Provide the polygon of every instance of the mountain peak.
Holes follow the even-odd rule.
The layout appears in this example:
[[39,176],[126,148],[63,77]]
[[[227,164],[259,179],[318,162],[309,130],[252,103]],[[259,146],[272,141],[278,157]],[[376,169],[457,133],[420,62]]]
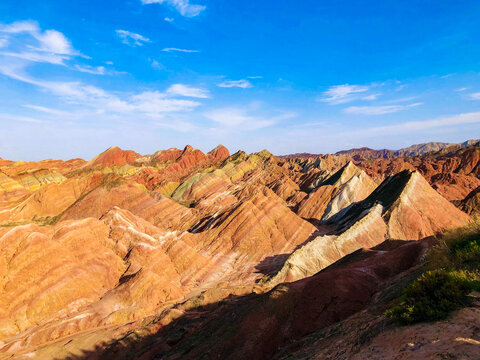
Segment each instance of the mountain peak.
[[89,161],[85,166],[87,168],[91,168],[98,165],[107,166],[122,166],[131,163],[141,156],[141,155],[131,150],[124,150],[117,146],[112,146]]

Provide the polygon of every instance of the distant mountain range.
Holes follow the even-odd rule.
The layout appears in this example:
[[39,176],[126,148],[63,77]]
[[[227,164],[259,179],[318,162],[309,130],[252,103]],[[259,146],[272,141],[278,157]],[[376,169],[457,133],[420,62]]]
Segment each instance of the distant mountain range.
[[[415,144],[408,147],[397,150],[382,149],[378,150],[372,149],[367,147],[355,148],[347,150],[343,150],[335,153],[334,155],[346,155],[359,158],[368,159],[373,159],[382,158],[386,159],[396,157],[413,157],[441,151],[447,149],[452,150],[455,148],[461,148],[480,144],[480,139],[473,139],[458,143],[432,142],[419,144]],[[322,156],[324,154],[299,153],[294,154],[282,155],[281,158],[306,158]]]

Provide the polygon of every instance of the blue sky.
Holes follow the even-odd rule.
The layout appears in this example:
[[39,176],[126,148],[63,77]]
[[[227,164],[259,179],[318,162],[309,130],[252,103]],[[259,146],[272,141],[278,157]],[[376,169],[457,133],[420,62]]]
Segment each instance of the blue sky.
[[239,149],[251,152],[266,148],[276,154],[303,152],[326,153],[359,146],[396,149],[415,143],[434,141],[458,142],[480,136],[480,1],[405,1],[241,0],[77,0],[3,0],[0,4],[0,158],[38,160],[44,158],[92,157],[109,146],[116,145],[146,154],[161,149],[189,144],[207,151],[221,142],[233,152]]

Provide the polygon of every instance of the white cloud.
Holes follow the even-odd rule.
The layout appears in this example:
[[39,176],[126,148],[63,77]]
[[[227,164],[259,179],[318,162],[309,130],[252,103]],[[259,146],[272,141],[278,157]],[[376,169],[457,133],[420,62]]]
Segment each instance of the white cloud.
[[258,111],[258,107],[257,104],[253,104],[246,108],[241,108],[233,107],[217,109],[204,114],[206,118],[214,122],[220,126],[221,130],[249,131],[271,126],[280,121],[290,119],[297,115],[294,113],[284,113],[280,115],[266,117],[249,114],[254,110],[257,115]]
[[174,18],[166,17],[163,19],[168,22],[173,22],[174,20]]
[[168,52],[176,52],[193,53],[197,53],[200,51],[196,50],[185,49],[177,48],[165,48],[161,51]]
[[209,91],[204,89],[191,87],[187,85],[181,84],[172,84],[167,90],[167,94],[173,95],[177,95],[186,97],[203,98],[209,98],[210,96]]
[[480,92],[476,92],[478,93],[474,93],[470,94],[470,97],[475,100],[480,100]]
[[158,91],[147,91],[133,96],[127,100],[125,104],[130,108],[129,111],[139,111],[151,116],[156,117],[167,112],[190,111],[201,104],[196,101],[167,98],[165,94]]
[[247,80],[243,79],[239,80],[227,80],[217,85],[217,86],[225,88],[239,87],[240,88],[250,88],[254,86]]
[[139,34],[124,30],[116,30],[116,33],[124,44],[131,46],[142,46],[146,43],[152,42],[151,41],[151,40]]
[[76,54],[70,42],[62,33],[55,30],[47,30],[42,33],[35,35],[41,44],[41,50],[48,52],[57,54],[72,55]]
[[18,52],[4,52],[0,53],[2,55],[10,57],[13,57],[29,61],[30,62],[40,62],[53,64],[58,65],[65,65],[64,61],[69,59],[69,56],[64,56],[59,54],[51,53],[47,53],[35,51],[22,51]]
[[240,127],[245,130],[253,130],[273,125],[274,121],[270,119],[266,119],[246,114],[243,109],[235,108],[223,108],[206,113],[205,116],[212,121],[223,127],[232,128],[236,128]]
[[200,14],[202,11],[206,9],[207,6],[190,4],[190,0],[142,0],[142,4],[152,4],[156,3],[161,4],[167,4],[175,8],[182,16],[189,17],[194,17]]
[[262,76],[249,76],[246,78],[253,79],[260,79],[264,77]]
[[7,47],[9,43],[9,40],[6,38],[0,38],[0,48],[5,47]]
[[379,94],[372,94],[364,97],[362,97],[362,100],[367,100],[372,101],[370,100],[375,100],[381,95]]
[[49,108],[42,106],[27,104],[22,106],[41,112],[53,115],[64,116],[72,116],[72,113],[60,110],[54,109]]
[[38,119],[29,117],[13,115],[9,114],[0,114],[0,119],[10,121],[18,121],[32,123],[43,123],[43,121]]
[[132,95],[128,94],[116,94],[97,87],[79,82],[64,82],[46,81],[33,78],[25,74],[22,68],[17,64],[0,64],[0,73],[22,82],[28,83],[59,97],[69,104],[76,105],[101,113],[121,114],[133,116],[139,113],[145,115],[157,118],[161,117],[166,113],[175,112],[190,111],[202,104],[197,101],[173,98],[178,95],[183,91],[183,96],[205,97],[209,93],[201,89],[197,89],[186,85],[178,86],[172,86],[166,92],[152,91],[147,91]]
[[149,60],[151,64],[152,68],[159,70],[164,70],[166,69],[164,65],[158,62],[157,60],[153,59],[149,59]]
[[31,21],[18,21],[10,24],[0,24],[0,34],[3,34],[1,47],[5,47],[9,44],[12,37],[22,34],[29,34],[30,38],[22,40],[23,49],[17,49],[14,51],[6,51],[1,53],[1,55],[18,58],[32,62],[42,62],[61,65],[64,65],[64,61],[69,59],[74,56],[84,56],[74,49],[70,41],[61,32],[52,29],[46,30],[42,32],[37,22]]
[[352,135],[361,135],[376,136],[384,134],[387,135],[404,133],[408,133],[431,129],[444,127],[455,126],[465,124],[480,123],[480,112],[473,112],[471,113],[465,113],[431,120],[406,122],[398,124],[371,128],[367,128],[353,132]]
[[101,66],[93,67],[94,66],[84,65],[75,65],[75,68],[79,71],[92,74],[99,75],[105,75],[106,73],[106,71],[105,67]]
[[372,115],[382,115],[410,109],[410,108],[422,105],[422,103],[413,103],[415,104],[403,105],[394,105],[372,106],[352,106],[347,108],[342,111],[345,113],[351,114]]
[[348,102],[358,99],[353,95],[360,93],[367,92],[370,88],[369,86],[365,86],[344,84],[345,85],[339,85],[331,87],[323,93],[323,97],[318,100],[331,104],[339,104]]
[[40,30],[37,22],[29,20],[25,21],[19,21],[9,24],[0,24],[0,32],[13,34],[24,33],[33,33],[37,32],[37,34]]

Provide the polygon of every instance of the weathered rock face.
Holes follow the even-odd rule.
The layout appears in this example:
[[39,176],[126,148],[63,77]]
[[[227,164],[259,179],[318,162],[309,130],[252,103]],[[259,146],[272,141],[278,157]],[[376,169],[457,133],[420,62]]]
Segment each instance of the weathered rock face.
[[[363,259],[354,261],[342,268],[334,268],[297,282],[281,285],[264,294],[233,297],[221,303],[204,308],[196,308],[189,310],[188,306],[181,306],[176,310],[182,314],[169,325],[162,328],[155,325],[161,322],[165,314],[153,319],[138,332],[141,339],[137,342],[133,336],[121,343],[116,341],[110,345],[107,351],[92,352],[92,358],[111,359],[130,359],[142,354],[142,359],[166,358],[197,359],[201,357],[207,358],[252,359],[270,359],[287,343],[293,339],[297,339],[344,319],[364,308],[368,303],[381,282],[407,269],[418,262],[425,253],[427,246],[426,242],[413,242],[391,251],[370,251],[360,254]],[[179,337],[179,332],[185,336]]]
[[362,202],[354,203],[348,208],[331,218],[331,222],[338,224],[337,234],[325,236],[320,236],[296,250],[288,257],[280,271],[268,281],[272,284],[276,284],[280,282],[297,280],[312,275],[345,256],[361,248],[368,248],[373,247],[388,239],[399,240],[405,240],[409,239],[418,240],[441,232],[445,230],[466,225],[471,221],[469,216],[456,208],[432,189],[423,177],[417,172],[405,171],[387,179],[368,197]]
[[149,195],[141,186],[133,184],[124,184],[110,188],[111,185],[106,184],[95,189],[82,198],[68,209],[63,215],[61,220],[74,219],[82,219],[88,217],[99,218],[109,210],[116,206],[129,211],[149,221],[153,224],[161,229],[168,230],[179,230],[188,229],[196,221],[196,217],[192,210],[181,205],[170,199],[165,197],[161,197],[157,199]]
[[160,163],[165,163],[170,161],[174,161],[178,158],[179,158],[182,153],[182,150],[175,148],[171,148],[167,150],[161,150],[154,153],[151,157],[151,161],[153,164]]
[[308,220],[314,219],[318,220],[322,219],[329,204],[332,200],[338,193],[339,189],[332,185],[323,185],[311,193],[307,196],[298,204],[296,213],[301,217]]
[[288,257],[280,271],[267,281],[272,285],[282,282],[288,282],[298,280],[312,275],[327,267],[343,257],[353,252],[362,248],[371,248],[385,241],[387,233],[387,228],[385,223],[382,218],[383,206],[377,205],[363,213],[356,222],[348,227],[348,229],[339,235],[329,235],[319,236],[296,250]]
[[472,215],[476,216],[480,215],[480,187],[478,187],[470,193],[462,200],[457,202],[458,207],[466,213],[470,215]]
[[[230,156],[226,147],[219,146],[207,154],[188,146],[181,150],[174,148],[143,156],[114,146],[87,163],[81,159],[32,162],[0,162],[0,278],[2,293],[0,299],[0,358],[67,358],[70,351],[79,356],[110,339],[122,338],[127,331],[138,331],[140,335],[161,329],[162,345],[150,351],[153,355],[169,354],[194,358],[199,352],[183,354],[175,344],[184,342],[189,336],[171,340],[169,331],[182,323],[184,311],[202,306],[233,306],[249,299],[236,316],[228,311],[211,323],[216,343],[196,344],[198,351],[209,350],[221,355],[231,354],[262,358],[267,357],[287,340],[314,331],[362,308],[382,280],[415,263],[423,242],[407,257],[399,253],[360,250],[371,248],[387,240],[417,240],[469,222],[470,218],[436,192],[448,193],[458,207],[473,214],[478,202],[478,152],[472,147],[420,158],[354,159],[349,155],[327,155],[312,159],[279,159],[266,150],[249,155],[240,151]],[[349,267],[356,254],[371,255],[374,260]],[[232,337],[222,323],[229,318],[237,335]],[[390,174],[404,168],[417,170]],[[287,282],[272,290],[272,286]]]
[[334,174],[322,182],[320,187],[313,192],[298,205],[297,214],[306,219],[327,220],[351,204],[363,200],[376,188],[377,184],[363,171],[356,167],[353,163],[349,162]]
[[228,150],[225,146],[219,144],[216,148],[207,153],[207,156],[214,162],[218,162],[224,160],[230,156],[230,154]]
[[459,210],[435,191],[419,173],[406,170],[388,178],[368,197],[364,201],[354,204],[336,217],[330,220],[338,222],[342,226],[346,226],[355,219],[365,210],[379,203],[384,207],[383,217],[387,225],[387,235],[388,239],[411,240],[421,239],[445,230],[466,225],[471,220],[469,216]]
[[385,215],[387,220],[388,232],[388,236],[393,239],[418,239],[426,237],[445,230],[466,225],[471,220],[468,216],[454,207],[454,206],[432,189],[423,177],[418,172],[412,173],[402,193],[396,201],[390,208]]
[[118,166],[118,167],[132,163],[137,159],[141,157],[141,155],[133,151],[129,150],[123,150],[117,146],[113,146],[97,156],[88,162],[85,166],[87,168],[92,168],[96,166]]
[[84,306],[98,300],[109,289],[113,288],[121,275],[126,269],[121,258],[117,256],[113,250],[114,244],[108,240],[108,228],[100,221],[93,219],[87,219],[76,222],[64,222],[55,229],[30,225],[16,227],[3,234],[0,239],[1,252],[0,275],[2,289],[0,322],[1,336],[4,337],[24,331],[35,325],[40,324],[52,319],[67,316]]
[[53,182],[40,188],[34,192],[24,201],[19,204],[8,212],[8,221],[7,218],[7,212],[3,213],[3,218],[9,222],[20,222],[53,218],[62,213],[77,201],[80,197],[84,195],[95,187],[98,186],[101,180],[101,176],[92,175],[81,178],[75,178],[69,179],[59,184]]

